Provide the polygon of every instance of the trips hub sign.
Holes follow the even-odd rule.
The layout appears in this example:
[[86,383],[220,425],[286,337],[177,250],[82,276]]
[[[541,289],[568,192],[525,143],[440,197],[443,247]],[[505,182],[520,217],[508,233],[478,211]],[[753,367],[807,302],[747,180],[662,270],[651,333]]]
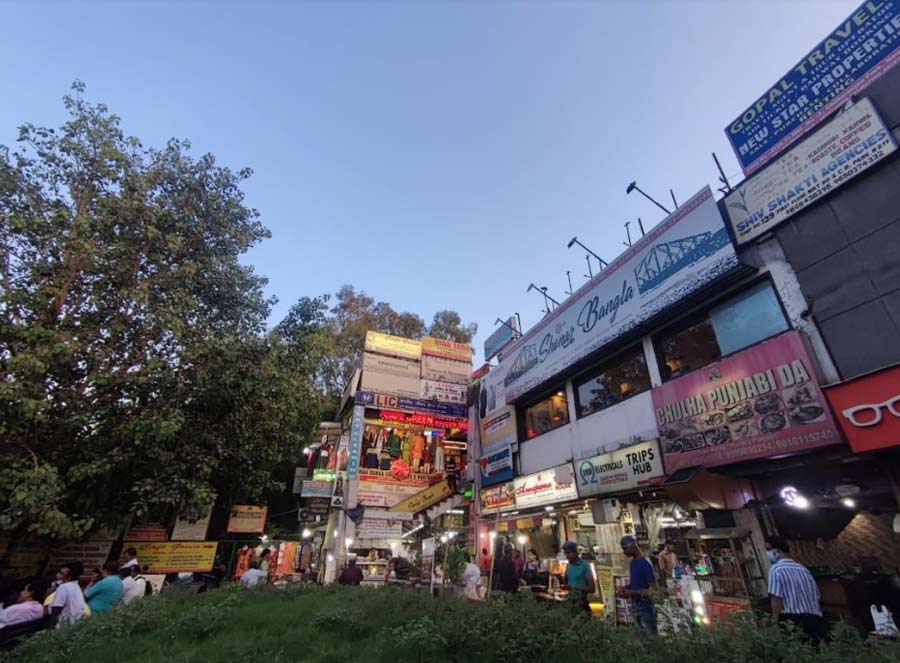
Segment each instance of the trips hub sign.
[[852,449],[856,452],[868,451],[893,446],[900,445],[900,364],[893,366],[824,388],[826,395],[849,442]]
[[810,359],[798,332],[789,332],[688,374],[653,390],[652,397],[666,469],[669,474],[684,467],[700,466],[713,467],[754,459],[791,454],[837,443],[839,436],[816,379]]
[[658,484],[665,478],[660,450],[657,441],[648,441],[622,448],[612,452],[575,462],[577,490],[580,497],[587,497]]

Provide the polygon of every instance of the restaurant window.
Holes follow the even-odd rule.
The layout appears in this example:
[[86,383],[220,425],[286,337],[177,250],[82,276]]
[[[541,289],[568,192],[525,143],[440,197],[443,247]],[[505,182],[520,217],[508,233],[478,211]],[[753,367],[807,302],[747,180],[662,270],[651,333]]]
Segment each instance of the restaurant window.
[[549,397],[525,409],[526,437],[530,439],[565,425],[569,423],[568,405],[564,389],[560,390]]
[[663,380],[672,379],[718,360],[721,356],[735,352],[789,329],[789,326],[770,281],[763,281],[743,291],[721,304],[711,308],[701,316],[690,319],[686,325],[664,333],[655,339],[655,346],[660,357],[660,368]]
[[584,416],[611,406],[650,389],[651,383],[642,349],[637,347],[600,366],[575,383],[578,415]]

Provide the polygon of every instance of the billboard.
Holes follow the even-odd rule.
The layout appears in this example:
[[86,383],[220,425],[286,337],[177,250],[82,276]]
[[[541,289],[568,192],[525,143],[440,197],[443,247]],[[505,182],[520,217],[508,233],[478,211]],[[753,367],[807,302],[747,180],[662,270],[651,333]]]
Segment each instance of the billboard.
[[661,483],[665,477],[658,441],[653,440],[622,448],[612,452],[575,462],[576,487],[580,498],[634,489]]
[[393,357],[388,357],[368,352],[364,352],[362,366],[364,379],[367,373],[375,373],[399,377],[416,379],[420,378],[420,365],[418,361],[403,358]]
[[481,381],[485,394],[485,412],[491,412],[550,379],[576,362],[645,322],[737,266],[737,257],[711,191],[707,186],[654,228],[504,352],[504,360]]
[[482,513],[494,512],[500,509],[515,506],[511,483],[508,482],[501,485],[488,488],[482,488],[479,492],[479,497],[482,508]]
[[894,152],[897,148],[896,142],[869,99],[863,99],[836,117],[782,156],[773,164],[744,182],[725,198],[727,212],[738,244],[743,244],[765,233]]
[[867,0],[776,83],[726,127],[725,132],[746,175],[754,173],[851,98],[880,77],[900,60],[900,0]]
[[483,455],[479,460],[479,464],[481,468],[483,486],[492,485],[502,481],[508,481],[513,478],[513,465],[511,448],[508,446],[489,455]]
[[900,445],[900,364],[898,364],[833,385],[824,388],[825,393],[852,448],[856,453]]
[[671,381],[651,391],[666,469],[670,474],[681,468],[695,466],[712,467],[754,459],[791,454],[837,443],[839,436],[815,376],[812,363],[799,332],[788,332]]
[[421,357],[422,347],[420,342],[405,338],[373,331],[367,331],[364,348],[365,351],[370,352],[416,360]]
[[142,565],[148,565],[154,574],[161,574],[181,572],[206,572],[211,570],[214,563],[218,542],[135,542],[127,541],[123,544],[124,548],[133,547],[137,550],[138,558]]
[[432,380],[455,383],[467,386],[471,380],[471,364],[439,357],[423,355],[421,366],[421,377],[428,380]]
[[321,497],[330,498],[334,491],[334,481],[310,480],[303,480],[300,493],[301,497]]
[[489,453],[494,450],[516,444],[518,440],[516,411],[514,406],[504,406],[485,416],[481,420],[481,442],[482,454]]
[[421,380],[422,397],[426,399],[432,399],[438,402],[450,403],[461,405],[465,405],[467,400],[467,386],[463,384],[430,380]]
[[421,351],[423,355],[428,355],[466,363],[470,371],[472,357],[472,348],[469,344],[425,336],[421,342]]
[[577,499],[577,495],[572,465],[568,463],[523,477],[514,479],[515,504],[518,509],[540,506],[563,501]]
[[484,341],[484,360],[487,362],[502,351],[505,346],[512,341],[517,334],[518,327],[516,316],[511,316]]
[[413,411],[451,418],[461,419],[467,417],[467,408],[463,405],[459,405],[440,403],[425,400],[365,391],[357,391],[355,395],[355,403],[361,405],[369,405],[384,408]]
[[366,391],[390,394],[401,397],[418,399],[422,397],[422,385],[419,377],[402,377],[370,371],[363,371],[360,387]]
[[[227,533],[261,533],[264,531],[267,513],[267,507],[263,506],[239,505],[235,505],[231,507],[230,515],[227,526]],[[152,571],[157,572],[156,567]]]

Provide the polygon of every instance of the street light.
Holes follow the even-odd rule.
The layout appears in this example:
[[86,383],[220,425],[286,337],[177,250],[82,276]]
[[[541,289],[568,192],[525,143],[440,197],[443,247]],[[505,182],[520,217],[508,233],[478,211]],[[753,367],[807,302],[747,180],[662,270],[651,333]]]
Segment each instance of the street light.
[[600,264],[601,270],[608,265],[602,258],[578,240],[577,236],[575,236],[567,243],[567,248],[572,248],[572,246],[576,244],[578,245],[598,260]]
[[636,190],[637,191],[654,204],[661,209],[668,215],[672,213],[671,212],[637,186],[636,181],[632,181],[627,187],[626,194],[630,194],[632,191]]

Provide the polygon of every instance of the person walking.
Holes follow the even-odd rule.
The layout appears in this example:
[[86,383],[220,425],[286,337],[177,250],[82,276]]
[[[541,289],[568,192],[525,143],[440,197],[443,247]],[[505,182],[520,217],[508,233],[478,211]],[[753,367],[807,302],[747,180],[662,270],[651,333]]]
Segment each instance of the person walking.
[[118,565],[114,562],[108,562],[101,570],[101,578],[89,586],[84,593],[88,606],[93,613],[104,613],[109,611],[121,600],[124,590],[122,581],[118,576]]
[[655,588],[656,581],[652,565],[642,554],[633,536],[625,536],[621,538],[620,544],[624,554],[631,558],[629,574],[629,584],[617,592],[618,597],[631,598],[635,621],[643,633],[657,635],[657,618],[650,594],[651,590]]
[[565,581],[561,588],[568,591],[567,598],[570,606],[579,611],[583,611],[590,615],[590,607],[588,597],[596,591],[596,585],[589,564],[579,556],[577,543],[567,540],[563,545],[563,551],[568,561],[565,572]]
[[56,579],[61,582],[57,587],[49,604],[45,606],[45,614],[57,618],[59,624],[73,623],[81,619],[85,612],[86,603],[79,582],[85,570],[81,561],[71,561],[60,568]]
[[797,562],[791,557],[787,541],[779,537],[772,537],[766,542],[768,560],[772,563],[768,578],[768,589],[773,620],[779,623],[791,622],[797,625],[813,644],[817,644],[827,636],[827,623],[822,614],[820,603],[820,594],[814,578],[808,569]]

